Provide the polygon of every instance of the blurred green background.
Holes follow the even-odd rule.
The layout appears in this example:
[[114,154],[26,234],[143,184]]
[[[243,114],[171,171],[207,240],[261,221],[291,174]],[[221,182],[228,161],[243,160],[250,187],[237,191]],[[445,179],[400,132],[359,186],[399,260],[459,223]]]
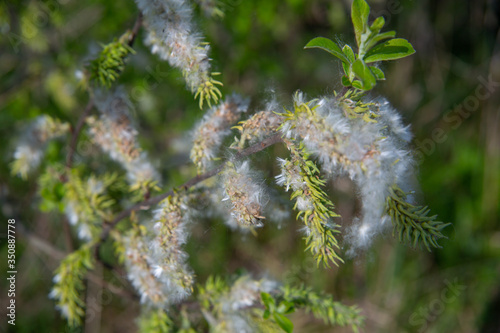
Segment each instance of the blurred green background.
[[[209,274],[232,274],[241,270],[283,281],[306,282],[348,304],[358,304],[366,317],[364,332],[500,332],[500,82],[500,3],[492,0],[466,1],[415,1],[367,1],[377,16],[383,15],[388,23],[385,30],[397,30],[397,36],[408,39],[418,51],[413,56],[385,65],[387,81],[379,84],[372,95],[384,95],[401,113],[415,134],[414,145],[419,163],[420,201],[428,205],[441,220],[453,222],[453,227],[446,230],[449,240],[440,240],[443,247],[430,253],[402,245],[389,234],[378,239],[370,250],[336,268],[319,270],[306,252],[299,233],[300,223],[291,221],[280,229],[271,224],[260,230],[257,237],[241,235],[226,228],[220,220],[202,221],[195,226],[188,247],[190,262],[201,283]],[[25,181],[11,175],[9,168],[16,142],[28,121],[41,114],[48,114],[75,124],[89,97],[78,85],[78,72],[100,49],[99,43],[108,43],[132,26],[138,14],[134,1],[1,1],[0,8],[0,135],[0,174],[1,230],[0,271],[6,272],[6,220],[14,217],[35,235],[64,252],[68,250],[61,232],[63,215],[41,212],[36,180],[38,171]],[[317,35],[352,43],[354,39],[349,13],[351,1],[329,0],[246,1],[226,0],[221,2],[224,18],[207,18],[197,6],[195,21],[212,46],[213,69],[222,73],[225,95],[235,91],[251,98],[251,111],[257,111],[274,95],[282,105],[289,105],[293,92],[299,88],[310,96],[329,94],[340,87],[340,63],[324,51],[302,50],[306,42]],[[161,170],[165,190],[180,184],[195,173],[186,152],[190,129],[203,115],[191,94],[186,90],[180,72],[151,54],[143,42],[142,30],[126,69],[119,81],[124,86],[136,107],[134,112],[142,144]],[[17,318],[15,327],[7,327],[4,313],[7,303],[5,278],[1,283],[1,330],[21,332],[136,332],[135,318],[139,313],[139,302],[107,293],[93,306],[97,317],[83,329],[69,330],[54,308],[54,302],[47,297],[51,287],[52,273],[59,263],[58,253],[47,253],[18,234]],[[331,195],[342,217],[342,225],[347,227],[359,208],[352,184],[346,180],[336,180],[332,185]],[[89,160],[87,169],[102,173],[104,165],[117,169],[84,136],[78,148],[76,164]],[[297,332],[343,332],[348,330],[328,327],[302,313],[292,316]],[[281,147],[273,147],[257,156],[264,177],[270,180],[277,173],[274,155],[285,153]],[[64,160],[68,140],[49,144],[44,165]],[[126,289],[130,287],[123,276],[98,269],[105,278]],[[89,281],[89,291],[98,288]]]

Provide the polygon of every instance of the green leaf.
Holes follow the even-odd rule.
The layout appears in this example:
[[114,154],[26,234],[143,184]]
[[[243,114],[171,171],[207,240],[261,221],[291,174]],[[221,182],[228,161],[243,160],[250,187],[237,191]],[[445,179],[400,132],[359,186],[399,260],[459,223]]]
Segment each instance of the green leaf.
[[[354,62],[352,68],[357,77],[361,80],[362,88],[364,90],[371,90],[376,84],[376,79],[374,75],[372,73],[370,69],[366,64],[366,63],[359,59]],[[354,82],[353,85],[354,87]]]
[[414,206],[406,201],[407,193],[403,192],[397,185],[393,185],[390,189],[390,194],[386,200],[386,211],[391,218],[393,226],[393,236],[397,232],[401,242],[412,244],[416,246],[417,244],[424,245],[428,251],[431,251],[430,247],[441,248],[438,242],[439,239],[446,238],[440,231],[450,224],[435,220],[437,216],[428,216],[429,210],[427,206]]
[[378,81],[379,80],[385,80],[385,75],[382,70],[374,66],[369,66],[370,69]]
[[293,332],[293,323],[285,316],[279,313],[274,313],[273,316],[276,322],[285,332],[289,333]]
[[385,24],[385,20],[384,17],[378,17],[372,24],[370,28],[371,31],[376,33],[378,34]]
[[358,47],[361,45],[361,36],[365,31],[367,27],[368,23],[368,17],[370,9],[366,1],[362,0],[354,0],[352,4],[351,11],[352,22],[354,27],[356,39]]
[[294,312],[294,305],[292,302],[286,301],[281,301],[279,305],[276,310],[276,312],[283,314],[288,314]]
[[351,66],[350,64],[343,62],[342,61],[342,66],[344,70],[344,72],[346,76],[349,80],[350,82],[353,78],[354,80],[354,73],[352,73]]
[[338,58],[342,61],[348,63],[349,63],[349,61],[340,48],[337,44],[329,39],[322,37],[317,37],[309,41],[309,42],[304,48],[304,49],[313,48],[319,48],[324,50],[330,53]]
[[416,52],[415,51],[412,46],[407,40],[400,38],[395,38],[397,39],[392,39],[378,45],[366,53],[364,60],[367,63],[382,61],[399,59],[410,55]]
[[345,55],[349,61],[349,63],[353,63],[355,61],[355,57],[354,53],[352,49],[349,45],[345,45],[342,50],[342,51]]
[[273,309],[275,304],[275,302],[273,298],[272,298],[270,294],[263,292],[261,292],[261,298],[264,305],[269,309]]
[[281,307],[283,305],[285,309],[284,311],[280,311],[280,313],[289,314],[294,312],[295,311],[295,307],[294,303],[286,300],[283,300],[280,304]]
[[348,78],[348,77],[344,75],[343,77],[342,75],[341,81],[343,86],[348,87],[352,86],[351,85],[351,81]]
[[389,32],[381,33],[380,35],[380,33],[376,35],[369,40],[366,45],[366,50],[368,51],[375,45],[381,41],[387,39],[394,38],[396,34],[395,31],[387,31]]
[[358,89],[361,90],[365,90],[363,85],[361,81],[359,80],[354,80],[352,83],[352,85],[353,87]]

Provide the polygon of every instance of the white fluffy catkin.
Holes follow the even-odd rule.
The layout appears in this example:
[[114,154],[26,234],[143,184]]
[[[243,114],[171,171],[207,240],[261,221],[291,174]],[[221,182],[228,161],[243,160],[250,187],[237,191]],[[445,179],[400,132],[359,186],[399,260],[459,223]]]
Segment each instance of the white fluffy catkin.
[[209,46],[202,43],[202,37],[196,30],[192,20],[192,9],[189,1],[179,0],[136,0],[137,5],[144,15],[146,24],[148,29],[148,35],[145,43],[150,45],[153,54],[157,54],[162,59],[168,61],[171,66],[178,68],[182,71],[188,85],[193,92],[210,77]]
[[294,119],[286,122],[282,128],[282,132],[285,137],[302,139],[308,151],[316,155],[325,171],[332,176],[347,175],[356,183],[362,202],[362,216],[354,220],[346,238],[350,246],[347,255],[353,255],[357,249],[367,248],[371,243],[374,236],[390,225],[387,218],[384,214],[385,202],[389,187],[394,184],[407,189],[413,170],[411,154],[408,146],[411,136],[408,126],[404,126],[398,113],[383,99],[375,100],[371,107],[377,108],[376,112],[379,116],[375,122],[368,122],[361,118],[349,118],[344,111],[336,98],[326,97],[308,102],[302,93],[296,93],[294,100],[294,106],[297,111],[304,104],[311,112],[297,112]]

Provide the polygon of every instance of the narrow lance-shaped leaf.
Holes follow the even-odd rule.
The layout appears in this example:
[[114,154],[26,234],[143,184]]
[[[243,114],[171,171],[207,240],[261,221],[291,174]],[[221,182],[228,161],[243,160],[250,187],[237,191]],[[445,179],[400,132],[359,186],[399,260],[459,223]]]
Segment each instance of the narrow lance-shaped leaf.
[[349,61],[340,48],[336,43],[329,39],[322,37],[318,37],[313,39],[304,47],[305,49],[312,48],[319,48],[324,50],[330,53],[338,58],[342,61],[348,63],[349,63]]
[[273,315],[274,318],[276,322],[285,332],[289,333],[293,332],[293,323],[285,316],[284,315],[277,312],[276,311]]
[[369,28],[365,26],[365,30],[361,36],[359,47],[359,58],[363,58],[369,49],[377,43],[377,38],[384,34],[379,34],[380,30],[381,30],[385,23],[385,19],[382,17],[378,17],[372,24]]
[[378,68],[373,66],[369,66],[370,69],[378,81],[379,80],[385,80],[385,76],[383,72],[383,71]]
[[342,51],[346,56],[351,64],[352,63],[355,61],[355,57],[354,53],[352,49],[349,45],[346,44],[343,48]]
[[374,46],[381,41],[386,39],[390,39],[395,37],[396,33],[395,31],[387,31],[389,32],[380,33],[371,38],[367,43],[365,47],[366,50],[368,51]]
[[407,40],[400,38],[395,38],[387,41],[376,46],[368,52],[364,58],[364,62],[368,63],[380,61],[391,60],[399,59],[410,55],[416,52],[415,51],[412,46]]
[[362,85],[362,89],[366,90],[370,90],[371,89],[375,86],[376,82],[376,78],[375,77],[372,73],[369,68],[362,60],[358,59],[359,60],[356,60],[352,67],[353,70],[356,75],[361,81]]
[[374,33],[378,34],[385,24],[385,20],[383,16],[376,18],[370,27],[370,30]]
[[352,4],[351,12],[352,22],[354,27],[356,39],[359,48],[361,44],[361,36],[365,31],[368,24],[368,17],[370,9],[366,1],[362,0],[354,0]]
[[348,77],[344,75],[343,77],[342,75],[341,81],[342,85],[346,87],[350,87],[351,86],[351,82],[348,78]]

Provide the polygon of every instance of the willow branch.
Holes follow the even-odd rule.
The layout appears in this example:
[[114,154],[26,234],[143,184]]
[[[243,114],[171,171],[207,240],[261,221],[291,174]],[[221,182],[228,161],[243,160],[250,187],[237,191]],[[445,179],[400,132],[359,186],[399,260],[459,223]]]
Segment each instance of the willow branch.
[[[66,166],[69,170],[72,167],[74,155],[79,136],[88,115],[92,109],[94,105],[94,100],[95,99],[91,98],[88,103],[84,111],[80,116],[74,129],[73,132],[66,159]],[[143,16],[140,12],[130,33],[129,39],[127,44],[132,47],[142,25],[142,20]]]
[[[169,196],[174,195],[174,189],[167,192],[143,201],[117,214],[113,220],[106,225],[104,227],[96,246],[96,255],[98,255],[100,246],[108,237],[111,231],[120,221],[129,216],[132,212],[140,210],[146,210],[150,208],[150,206],[157,204]],[[261,151],[268,147],[283,141],[280,133],[278,133],[237,153],[232,160],[241,160],[243,158]],[[178,189],[182,189],[186,190],[195,185],[218,174],[223,170],[226,163],[225,163],[203,174],[194,177],[178,187]]]
[[[72,132],[71,140],[68,147],[68,151],[66,157],[66,169],[68,173],[72,167],[76,148],[81,131],[89,114],[94,106],[95,102],[93,97],[91,97],[86,106],[83,112],[80,116],[75,127]],[[142,25],[142,20],[143,16],[140,12],[129,35],[128,45],[132,47]],[[63,229],[65,237],[65,241],[68,252],[73,250],[73,243],[71,238],[69,222],[65,219],[63,222]],[[62,181],[67,181],[67,174],[63,176]]]
[[141,13],[140,12],[136,20],[132,29],[130,38],[128,44],[131,48],[137,36],[142,25],[143,18],[143,14]]

